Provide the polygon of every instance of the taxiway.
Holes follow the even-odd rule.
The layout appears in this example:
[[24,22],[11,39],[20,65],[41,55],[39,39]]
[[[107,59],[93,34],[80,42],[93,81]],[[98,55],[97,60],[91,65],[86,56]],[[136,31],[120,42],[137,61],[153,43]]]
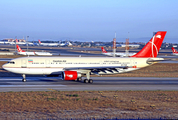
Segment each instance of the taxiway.
[[178,90],[178,78],[156,78],[148,77],[150,78],[142,77],[93,77],[91,78],[95,81],[94,82],[93,84],[87,84],[82,82],[68,81],[64,81],[60,79],[62,78],[56,77],[49,77],[51,78],[45,77],[29,77],[27,78],[27,82],[23,82],[21,81],[22,77],[0,77],[0,92],[17,91],[56,91],[54,90],[61,91],[76,91],[95,90],[99,90],[103,91],[108,90],[154,90]]
[[[27,77],[27,82],[22,82],[22,77],[0,77],[0,92],[17,91],[49,91],[53,90],[68,91],[74,91],[95,90],[145,90],[178,90],[178,78],[158,78],[146,77],[148,78],[142,77],[92,77],[95,83],[91,84],[86,84],[82,82],[66,81],[61,80],[61,78],[57,77],[50,78],[46,77]],[[77,52],[73,52],[70,48],[60,49],[56,47],[52,48],[48,47],[31,47],[30,50],[35,50],[33,49],[39,50],[43,50],[58,53],[61,55],[80,56],[90,56],[88,57],[95,56],[104,56],[104,55],[97,53],[84,53],[78,52],[84,50],[87,48],[75,48],[76,51],[79,51]],[[86,50],[94,51],[100,51],[100,48],[89,48]],[[177,56],[165,56],[161,55],[157,57],[172,58],[177,58]],[[163,61],[160,63],[178,63],[178,61],[174,61],[170,60],[171,61]],[[13,58],[1,58],[0,61],[8,61],[12,59]],[[7,48],[15,48],[12,46],[4,46]],[[170,54],[171,52],[169,51],[165,54]],[[25,45],[24,48],[25,50]]]

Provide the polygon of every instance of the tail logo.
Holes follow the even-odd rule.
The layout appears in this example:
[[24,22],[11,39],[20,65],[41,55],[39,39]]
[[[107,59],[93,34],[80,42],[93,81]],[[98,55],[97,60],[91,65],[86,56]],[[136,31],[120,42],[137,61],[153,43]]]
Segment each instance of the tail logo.
[[18,52],[23,52],[21,48],[17,45],[16,45]]
[[[152,44],[152,57],[154,57],[154,47],[155,47],[156,50],[156,52],[158,54],[158,49],[157,46],[154,44],[155,37],[161,39],[161,35],[158,35],[153,37],[153,40],[149,42]],[[153,47],[153,46],[155,46]]]
[[158,31],[150,40],[138,53],[132,56],[133,57],[157,57],[159,51],[162,43],[163,41],[167,31]]
[[41,43],[40,39],[39,41],[38,39],[39,43]]
[[156,37],[161,39],[161,35],[157,35]]
[[18,51],[22,51],[19,49],[18,47]]
[[101,47],[103,53],[107,53],[107,51],[103,48],[105,47]]
[[21,48],[20,50],[19,46],[17,46],[18,51],[21,52]]

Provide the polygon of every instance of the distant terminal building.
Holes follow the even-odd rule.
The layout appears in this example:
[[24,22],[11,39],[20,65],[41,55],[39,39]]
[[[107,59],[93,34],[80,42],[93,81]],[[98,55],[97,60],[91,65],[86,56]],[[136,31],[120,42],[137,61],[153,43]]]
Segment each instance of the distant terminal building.
[[173,47],[177,47],[177,45],[173,45]]
[[9,42],[14,42],[15,40],[11,38],[7,38],[0,41]]
[[[15,39],[10,38],[6,38],[0,41],[7,42],[15,42]],[[18,42],[26,42],[26,40],[22,39],[17,39]]]
[[[137,44],[129,44],[128,46],[130,47],[139,48],[141,46]],[[126,47],[126,44],[117,44],[116,47]]]

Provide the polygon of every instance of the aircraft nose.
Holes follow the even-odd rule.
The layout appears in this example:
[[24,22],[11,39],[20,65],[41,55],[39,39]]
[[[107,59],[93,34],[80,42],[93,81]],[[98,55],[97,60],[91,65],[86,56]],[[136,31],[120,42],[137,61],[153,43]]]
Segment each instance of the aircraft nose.
[[2,68],[6,70],[7,64],[7,63],[3,65]]

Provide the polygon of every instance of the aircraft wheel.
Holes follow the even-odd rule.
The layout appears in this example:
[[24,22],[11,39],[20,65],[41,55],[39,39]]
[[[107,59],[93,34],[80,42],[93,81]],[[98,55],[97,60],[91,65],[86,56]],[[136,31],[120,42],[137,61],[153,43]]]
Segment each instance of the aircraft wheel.
[[77,78],[78,83],[79,82],[82,81],[82,78]]
[[84,83],[88,83],[89,82],[87,78],[86,80],[85,78]]
[[89,83],[92,84],[93,82],[93,80],[91,79],[89,79]]
[[26,82],[26,79],[22,79],[22,82]]

